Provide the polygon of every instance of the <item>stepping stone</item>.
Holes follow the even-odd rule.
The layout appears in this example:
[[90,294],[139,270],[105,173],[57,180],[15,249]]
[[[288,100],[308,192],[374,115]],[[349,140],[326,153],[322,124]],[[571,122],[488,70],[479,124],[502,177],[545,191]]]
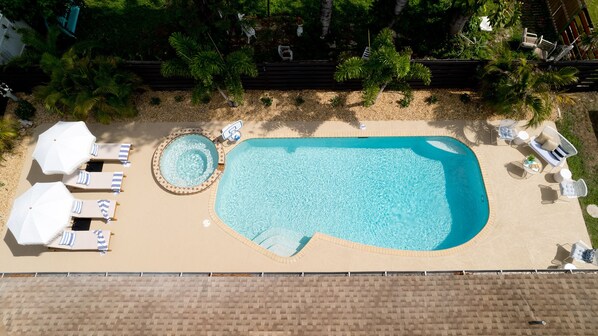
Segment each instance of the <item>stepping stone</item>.
[[587,206],[587,210],[588,214],[594,218],[598,218],[598,206],[594,204],[591,204]]

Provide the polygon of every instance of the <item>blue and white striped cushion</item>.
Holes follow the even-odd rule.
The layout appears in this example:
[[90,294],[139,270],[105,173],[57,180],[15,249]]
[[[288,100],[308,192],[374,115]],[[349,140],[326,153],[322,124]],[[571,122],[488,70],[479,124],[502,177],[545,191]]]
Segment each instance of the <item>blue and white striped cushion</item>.
[[93,156],[97,156],[99,151],[99,145],[95,143],[92,146],[91,151],[91,155]]
[[131,144],[121,144],[119,152],[119,159],[123,164],[127,163],[130,149],[131,148]]
[[60,245],[64,245],[72,247],[74,244],[76,236],[75,232],[71,231],[64,231],[60,241],[59,244]]
[[72,210],[73,214],[74,213],[80,214],[82,210],[83,202],[84,201],[78,200],[74,200]]
[[122,181],[123,181],[124,173],[122,172],[114,172],[113,175],[111,187],[111,190],[116,193],[119,193],[121,189]]
[[79,174],[77,180],[77,184],[89,185],[91,176],[90,175],[88,172],[83,171],[79,171]]

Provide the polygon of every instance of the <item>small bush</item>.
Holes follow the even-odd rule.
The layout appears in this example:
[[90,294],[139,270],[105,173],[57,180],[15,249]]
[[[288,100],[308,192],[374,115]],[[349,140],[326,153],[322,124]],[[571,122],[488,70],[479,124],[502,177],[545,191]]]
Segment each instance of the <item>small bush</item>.
[[161,104],[161,99],[158,97],[152,97],[150,100],[150,105],[157,106]]
[[272,104],[272,98],[268,97],[261,97],[260,100],[265,107],[270,107]]
[[211,96],[209,95],[205,95],[200,98],[200,102],[203,104],[207,104],[210,103],[211,99]]
[[345,104],[343,97],[337,95],[330,100],[330,105],[331,103],[332,107],[336,107],[335,108],[344,106],[344,102]]
[[459,96],[459,97],[462,103],[466,104],[470,103],[472,99],[471,97],[468,93],[464,93]]
[[297,96],[295,99],[295,105],[298,106],[302,105],[305,101],[303,97],[301,96]]
[[19,136],[19,125],[16,121],[9,119],[0,119],[0,159],[3,154],[13,149],[15,142]]
[[436,104],[438,101],[438,97],[434,95],[432,95],[428,97],[425,100],[425,102],[429,105]]
[[176,95],[174,98],[175,102],[180,102],[184,101],[184,96],[182,95]]
[[401,100],[397,101],[397,102],[401,108],[406,108],[409,106],[413,99],[413,92],[410,90],[403,92],[404,96]]
[[36,110],[34,106],[29,102],[25,100],[20,100],[16,109],[15,110],[15,115],[19,118],[25,120],[32,120],[32,119],[35,114]]

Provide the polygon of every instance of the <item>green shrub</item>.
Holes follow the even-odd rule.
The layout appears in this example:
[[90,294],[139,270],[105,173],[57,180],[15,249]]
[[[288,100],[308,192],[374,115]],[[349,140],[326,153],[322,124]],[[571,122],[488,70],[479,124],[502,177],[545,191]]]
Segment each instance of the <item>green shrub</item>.
[[0,159],[3,154],[13,149],[15,142],[19,135],[19,125],[16,121],[9,119],[0,119]]
[[210,103],[211,99],[211,96],[209,94],[205,94],[204,96],[203,94],[199,100],[202,104],[206,104]]
[[459,96],[461,102],[465,104],[466,104],[470,103],[472,99],[470,95],[468,93],[464,93]]
[[434,95],[432,95],[428,97],[425,100],[425,102],[429,105],[436,104],[438,101],[438,97]]
[[295,105],[298,106],[302,105],[305,101],[303,97],[299,95],[295,99]]
[[413,99],[413,93],[411,90],[407,90],[403,92],[404,96],[401,100],[397,101],[397,102],[401,108],[405,108],[409,106]]
[[272,104],[272,98],[268,97],[261,97],[260,100],[265,107],[270,107]]
[[161,104],[161,99],[158,97],[152,97],[150,100],[150,105],[157,106]]
[[330,104],[335,108],[344,106],[345,103],[344,98],[338,95],[330,99]]
[[176,95],[174,98],[175,102],[180,102],[184,101],[184,96],[182,95]]
[[15,110],[15,115],[19,118],[25,120],[32,120],[32,119],[35,114],[36,110],[34,106],[29,102],[25,100],[21,100],[16,104],[18,104],[17,108]]

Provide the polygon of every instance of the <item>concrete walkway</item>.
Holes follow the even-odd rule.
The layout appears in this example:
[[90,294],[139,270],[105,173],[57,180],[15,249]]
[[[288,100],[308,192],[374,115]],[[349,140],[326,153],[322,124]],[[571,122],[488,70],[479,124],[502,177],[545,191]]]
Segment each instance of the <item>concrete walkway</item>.
[[[446,135],[455,137],[469,146],[478,157],[486,186],[491,212],[490,219],[484,230],[468,243],[453,249],[429,252],[400,251],[369,247],[318,234],[307,245],[300,253],[291,258],[278,257],[252,243],[232,230],[218,218],[213,209],[217,184],[204,192],[189,196],[177,196],[164,191],[154,180],[151,170],[151,159],[155,149],[162,139],[175,129],[186,127],[200,127],[214,134],[226,123],[221,122],[199,123],[131,123],[89,126],[101,142],[132,142],[136,147],[131,157],[132,167],[124,168],[119,164],[106,164],[103,171],[124,171],[127,176],[123,184],[124,192],[116,196],[109,193],[77,193],[77,197],[89,199],[106,198],[116,199],[120,204],[117,210],[117,221],[107,224],[100,221],[92,221],[92,228],[110,229],[113,233],[109,251],[105,256],[95,252],[50,252],[45,247],[19,246],[10,232],[5,229],[0,234],[0,271],[10,272],[43,271],[145,271],[206,272],[231,271],[238,272],[412,270],[513,269],[542,269],[553,267],[552,260],[567,257],[570,246],[565,244],[579,240],[590,241],[577,200],[552,205],[556,185],[550,174],[543,173],[522,180],[516,164],[532,151],[525,147],[495,146],[491,132],[494,126],[482,121],[394,121],[364,122],[366,129],[360,131],[358,123],[328,122],[275,122],[247,123],[243,129],[244,139],[255,137],[360,136]],[[23,168],[18,196],[36,182],[60,180],[60,176],[44,176],[36,162],[27,161]],[[208,218],[213,224],[206,228],[201,223]],[[531,135],[539,133],[541,129],[527,130]],[[43,125],[37,132],[47,129],[51,125]],[[578,268],[590,265],[577,263]],[[35,146],[31,143],[30,154]]]

